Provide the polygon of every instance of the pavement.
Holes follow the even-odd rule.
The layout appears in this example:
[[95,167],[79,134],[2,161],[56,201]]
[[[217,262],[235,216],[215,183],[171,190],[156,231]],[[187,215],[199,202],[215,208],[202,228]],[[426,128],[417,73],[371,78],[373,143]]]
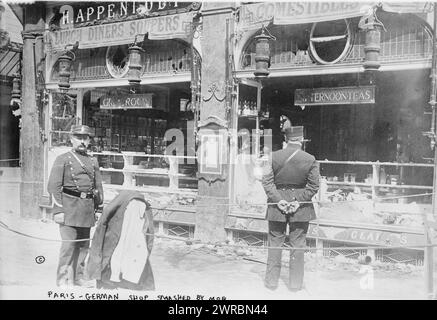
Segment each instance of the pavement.
[[[359,265],[357,261],[342,257],[332,258],[317,256],[313,253],[305,253],[305,289],[298,292],[290,292],[287,287],[288,273],[287,267],[283,266],[279,287],[274,292],[263,287],[266,256],[265,250],[246,248],[238,249],[211,245],[195,244],[180,241],[156,238],[150,260],[155,277],[156,291],[104,290],[76,287],[67,290],[56,287],[55,278],[60,243],[55,241],[46,241],[28,238],[0,228],[0,299],[82,299],[86,300],[111,299],[192,299],[201,298],[259,300],[355,299],[361,300],[376,299],[426,299],[423,267],[375,262],[369,265]],[[0,221],[15,230],[39,237],[56,240],[60,238],[57,224],[50,220],[21,219],[14,211],[0,211]],[[288,257],[287,252],[284,257],[284,265]]]

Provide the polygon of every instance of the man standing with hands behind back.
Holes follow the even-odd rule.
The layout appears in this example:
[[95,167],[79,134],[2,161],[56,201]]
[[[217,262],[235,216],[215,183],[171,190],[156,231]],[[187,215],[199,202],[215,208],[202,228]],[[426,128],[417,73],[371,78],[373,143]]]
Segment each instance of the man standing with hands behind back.
[[87,154],[87,148],[90,142],[91,131],[89,127],[84,125],[75,125],[71,126],[70,138],[73,146],[72,150],[58,156],[53,165],[50,175],[47,188],[52,197],[54,205],[53,211],[53,218],[59,225],[62,240],[67,240],[61,244],[59,263],[57,271],[57,286],[64,286],[83,285],[86,281],[83,276],[84,266],[89,246],[89,241],[71,241],[70,240],[90,239],[90,229],[95,223],[95,208],[103,202],[103,196],[102,179],[97,160],[91,156]]
[[273,290],[277,288],[281,269],[282,246],[285,240],[286,227],[289,226],[289,245],[294,248],[298,248],[302,250],[290,250],[289,277],[289,289],[294,292],[303,289],[304,265],[304,250],[306,243],[306,235],[310,221],[316,218],[314,209],[311,199],[317,192],[319,188],[319,165],[313,156],[301,150],[304,139],[302,126],[284,128],[287,145],[283,149],[272,153],[271,166],[263,178],[263,185],[267,195],[269,204],[267,209],[268,231],[268,247],[277,247],[278,249],[268,248],[267,266],[264,284],[269,289]]

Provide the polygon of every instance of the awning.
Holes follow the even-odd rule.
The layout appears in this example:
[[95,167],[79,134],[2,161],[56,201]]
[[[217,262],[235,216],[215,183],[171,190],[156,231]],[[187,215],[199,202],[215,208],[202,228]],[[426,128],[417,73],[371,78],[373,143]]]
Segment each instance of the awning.
[[0,74],[1,76],[12,77],[16,72],[17,74],[20,70],[20,52],[8,49],[0,52]]
[[432,11],[432,4],[425,2],[408,3],[398,2],[394,2],[382,3],[373,1],[365,2],[358,1],[356,2],[269,2],[255,3],[241,6],[239,26],[240,30],[258,29],[265,25],[272,23],[276,25],[284,25],[301,24],[335,20],[362,16],[368,13],[369,9],[376,6],[380,6],[384,10],[388,12],[405,13],[423,13]]
[[148,34],[148,39],[155,40],[176,39],[174,38],[189,39],[192,32],[192,21],[195,13],[191,12],[185,13],[126,21],[108,24],[103,24],[78,28],[64,29],[56,31],[46,32],[46,42],[52,50],[62,50],[68,45],[73,45],[78,41],[80,49],[127,44],[134,43],[136,35],[143,35]]
[[0,26],[0,31],[6,33],[7,40],[0,48],[0,76],[5,77],[12,77],[16,73],[20,72],[20,66],[22,47],[22,42],[21,31],[23,30],[22,26],[12,11],[8,4],[0,3],[4,12],[2,14]]

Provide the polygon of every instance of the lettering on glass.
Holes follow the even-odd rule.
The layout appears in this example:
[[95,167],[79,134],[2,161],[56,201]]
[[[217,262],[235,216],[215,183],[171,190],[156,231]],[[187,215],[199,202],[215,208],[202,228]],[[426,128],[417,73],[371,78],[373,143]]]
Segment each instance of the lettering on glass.
[[350,87],[328,88],[302,89],[295,89],[295,105],[301,105],[305,106],[314,105],[328,105],[351,104],[371,104],[375,103],[375,86],[365,86],[361,87]]

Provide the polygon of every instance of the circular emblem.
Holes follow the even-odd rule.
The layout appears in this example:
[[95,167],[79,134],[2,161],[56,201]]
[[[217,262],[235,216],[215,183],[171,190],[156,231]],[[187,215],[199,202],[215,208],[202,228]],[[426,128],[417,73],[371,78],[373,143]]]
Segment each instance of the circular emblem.
[[121,78],[127,74],[129,65],[128,45],[120,45],[118,46],[112,46],[107,48],[106,55],[106,65],[109,73],[115,78]]
[[342,60],[348,53],[351,47],[352,34],[349,21],[345,19],[332,21],[314,23],[311,30],[309,43],[311,56],[320,64],[334,64]]

